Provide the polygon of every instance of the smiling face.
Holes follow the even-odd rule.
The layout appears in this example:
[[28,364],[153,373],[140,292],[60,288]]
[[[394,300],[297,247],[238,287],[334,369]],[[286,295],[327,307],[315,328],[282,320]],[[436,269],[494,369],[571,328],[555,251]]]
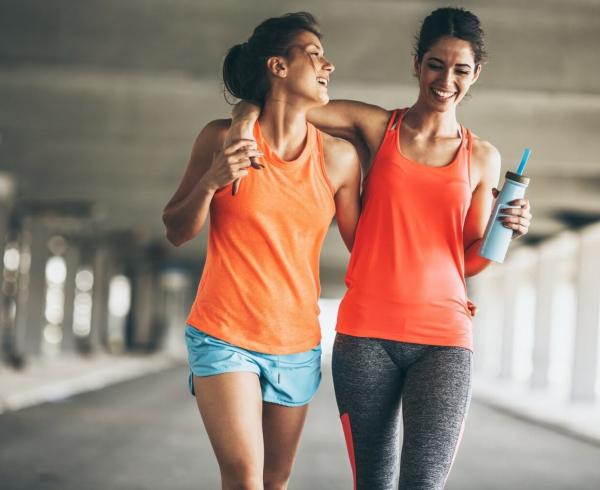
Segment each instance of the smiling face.
[[335,70],[334,66],[324,55],[324,49],[318,37],[311,32],[303,31],[297,36],[289,47],[289,54],[285,58],[277,57],[269,60],[269,67],[275,76],[274,83],[279,83],[288,95],[310,101],[312,105],[323,105],[329,102],[328,87],[331,73]]
[[441,38],[423,55],[423,59],[419,63],[415,58],[415,69],[419,82],[420,91],[419,100],[434,111],[443,112],[455,108],[464,97],[473,83],[477,80],[482,66],[475,63],[472,46],[469,42],[455,37],[446,36]]

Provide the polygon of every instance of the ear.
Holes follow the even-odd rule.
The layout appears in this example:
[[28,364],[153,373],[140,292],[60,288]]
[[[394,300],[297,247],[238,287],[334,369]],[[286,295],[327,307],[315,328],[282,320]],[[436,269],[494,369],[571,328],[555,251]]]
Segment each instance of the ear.
[[414,56],[413,59],[413,65],[414,73],[417,78],[420,78],[420,72],[421,64],[418,60],[417,56]]
[[482,68],[482,64],[478,64],[475,66],[475,70],[473,75],[473,79],[471,83],[472,84],[474,84],[477,80],[480,74]]
[[267,59],[267,68],[272,75],[278,78],[286,78],[288,69],[286,60],[282,57],[274,56]]

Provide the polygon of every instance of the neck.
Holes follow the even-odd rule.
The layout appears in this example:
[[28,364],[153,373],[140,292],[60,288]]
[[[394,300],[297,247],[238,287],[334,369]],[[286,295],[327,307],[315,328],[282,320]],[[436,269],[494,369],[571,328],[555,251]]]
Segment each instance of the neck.
[[420,98],[407,112],[404,119],[410,127],[427,137],[435,138],[436,137],[454,137],[458,134],[459,126],[456,116],[456,111],[454,107],[448,111],[442,112],[433,111],[423,103]]
[[270,97],[264,104],[259,120],[262,134],[268,144],[277,155],[284,160],[293,160],[299,155],[303,148],[307,133],[306,116],[307,109],[299,107],[284,98],[280,98]]

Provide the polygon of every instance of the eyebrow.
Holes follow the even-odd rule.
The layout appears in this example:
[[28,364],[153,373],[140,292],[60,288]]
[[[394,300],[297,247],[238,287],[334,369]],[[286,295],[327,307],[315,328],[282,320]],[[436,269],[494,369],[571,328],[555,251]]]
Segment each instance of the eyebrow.
[[324,53],[324,52],[323,48],[319,46],[314,43],[311,42],[304,46],[307,48],[311,46],[315,47],[316,48],[320,51]]
[[[443,60],[440,59],[435,57],[432,57],[428,59],[431,61],[431,60],[436,61],[442,64],[445,64]],[[472,68],[472,65],[468,64],[462,64],[460,63],[456,65],[456,66]]]

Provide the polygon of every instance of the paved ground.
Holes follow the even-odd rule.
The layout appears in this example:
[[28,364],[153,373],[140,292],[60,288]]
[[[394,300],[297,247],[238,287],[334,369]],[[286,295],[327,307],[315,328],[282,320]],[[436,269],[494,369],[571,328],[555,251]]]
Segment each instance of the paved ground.
[[[0,488],[8,490],[50,490],[219,489],[219,480],[216,465],[192,398],[185,391],[185,368],[177,368],[62,401],[0,415]],[[447,487],[448,490],[537,490],[598,490],[600,486],[600,447],[593,446],[507,416],[474,402],[463,444]],[[327,368],[324,383],[312,407],[290,490],[351,489],[349,468],[334,403],[330,376]]]

